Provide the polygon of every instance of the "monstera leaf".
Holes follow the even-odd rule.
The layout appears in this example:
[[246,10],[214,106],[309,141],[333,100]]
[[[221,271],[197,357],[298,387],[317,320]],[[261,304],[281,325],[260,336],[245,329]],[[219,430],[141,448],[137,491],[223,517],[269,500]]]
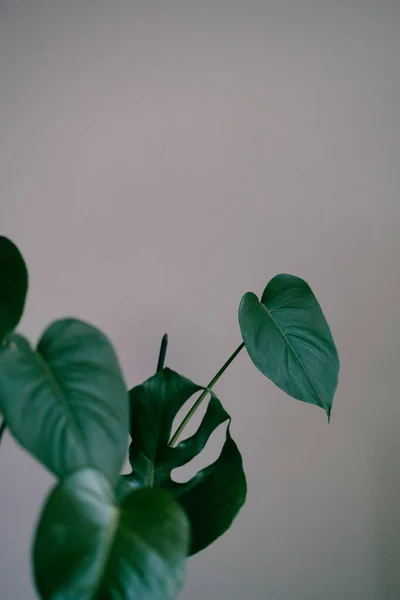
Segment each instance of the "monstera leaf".
[[189,482],[181,484],[169,480],[167,488],[181,504],[189,518],[191,525],[191,554],[201,551],[229,529],[234,519],[245,502],[247,490],[241,455],[234,441],[232,440],[228,425],[226,440],[219,458],[214,463],[198,472]]
[[[129,454],[132,471],[130,475],[124,476],[118,487],[118,494],[123,497],[128,489],[127,482],[133,487],[144,486],[158,486],[169,490],[177,499],[188,515],[192,530],[190,553],[195,553],[209,545],[229,528],[245,501],[246,495],[246,482],[240,453],[229,432],[230,418],[213,392],[205,415],[196,433],[173,448],[169,446],[173,421],[178,411],[193,394],[204,389],[169,369],[163,369],[143,384],[130,391],[131,413],[131,431],[132,441]],[[187,463],[200,453],[205,446],[212,432],[223,422],[228,424],[225,443],[218,459],[211,465],[200,471],[188,482],[184,484],[175,483],[171,478],[172,470]]]
[[0,355],[0,408],[12,433],[20,443],[58,477],[63,477],[82,467],[90,466],[99,468],[112,480],[116,480],[125,457],[129,430],[129,404],[121,369],[111,344],[104,334],[88,324],[71,319],[54,322],[47,330],[39,343],[36,353],[32,350],[27,340],[18,335],[12,335],[7,346]]
[[189,526],[184,512],[168,493],[162,490],[149,488],[132,491],[118,507],[111,484],[103,474],[93,469],[85,469],[72,474],[57,486],[51,494],[45,506],[37,530],[33,556],[36,585],[43,600],[175,600],[182,583],[189,536]]
[[24,260],[16,246],[6,237],[0,236],[0,342],[12,331],[17,327],[23,313],[28,286],[28,272]]
[[273,278],[264,291],[260,302],[255,294],[249,292],[243,296],[239,310],[239,319],[243,340],[250,357],[258,369],[279,387],[296,399],[323,407],[329,418],[334,394],[337,386],[339,369],[339,358],[330,330],[320,306],[308,284],[298,277],[283,274]]

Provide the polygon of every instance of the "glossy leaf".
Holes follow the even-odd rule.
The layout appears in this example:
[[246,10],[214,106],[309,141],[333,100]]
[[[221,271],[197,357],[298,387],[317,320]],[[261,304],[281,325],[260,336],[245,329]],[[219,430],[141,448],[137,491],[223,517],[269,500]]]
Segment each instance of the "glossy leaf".
[[[167,447],[171,436],[171,429],[175,415],[189,398],[202,388],[189,380],[168,369],[163,369],[145,382],[130,391],[130,430],[132,441],[129,450],[129,457],[133,472],[133,477],[142,485],[151,485],[160,483],[164,478],[168,477],[169,471],[165,464],[164,455],[168,451]],[[171,448],[173,454],[180,452]]]
[[182,505],[189,519],[192,528],[190,554],[195,554],[209,545],[229,529],[234,519],[245,502],[247,490],[246,478],[243,469],[242,458],[236,444],[231,437],[228,426],[226,440],[219,458],[212,464],[198,472],[188,483],[177,483],[170,480],[166,487]]
[[185,559],[188,547],[189,527],[185,514],[169,494],[161,490],[147,488],[131,492],[118,507],[116,503],[112,486],[102,473],[92,469],[84,469],[73,474],[58,485],[51,494],[43,510],[36,534],[33,556],[36,585],[42,600],[175,600],[183,581]]
[[320,306],[308,284],[300,278],[289,275],[278,275],[266,286],[260,302],[254,294],[249,292],[243,296],[239,310],[239,320],[244,343],[252,360],[259,370],[283,390],[296,399],[323,407],[329,417],[338,380],[339,366],[339,358],[331,333]]
[[246,481],[240,454],[227,429],[227,437],[220,456],[214,464],[199,472],[186,484],[176,484],[171,477],[171,470],[186,464],[202,451],[213,431],[222,423],[230,422],[230,418],[213,392],[205,415],[196,433],[173,447],[168,446],[174,418],[179,410],[194,393],[204,389],[171,370],[164,369],[130,392],[131,408],[131,429],[132,441],[129,454],[133,473],[124,477],[125,482],[118,485],[118,495],[122,497],[127,492],[126,481],[133,486],[152,485],[163,487],[171,491],[185,509],[190,519],[192,530],[191,553],[197,552],[207,546],[228,529],[245,501],[246,493]]
[[89,466],[97,467],[113,480],[117,478],[124,460],[127,446],[129,425],[129,404],[122,373],[112,345],[103,333],[90,325],[73,319],[59,320],[49,327],[40,341],[36,353],[32,350],[27,340],[18,335],[13,335],[9,344],[0,356],[0,408],[12,433],[18,441],[56,475],[62,477],[82,467]]
[[16,328],[22,316],[26,298],[28,286],[28,273],[24,260],[17,247],[6,237],[0,236],[0,342],[11,332]]

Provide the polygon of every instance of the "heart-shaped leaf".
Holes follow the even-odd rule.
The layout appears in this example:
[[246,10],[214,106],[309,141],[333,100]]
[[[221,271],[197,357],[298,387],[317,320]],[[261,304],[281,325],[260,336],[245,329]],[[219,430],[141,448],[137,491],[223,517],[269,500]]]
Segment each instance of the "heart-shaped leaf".
[[72,474],[53,490],[43,510],[36,534],[33,557],[36,584],[42,600],[174,600],[182,585],[185,559],[187,555],[189,528],[185,514],[169,494],[161,490],[148,488],[132,491],[118,507],[111,484],[103,474],[93,469],[85,469]]
[[16,328],[22,316],[26,298],[28,286],[28,274],[26,265],[23,258],[18,249],[7,237],[0,236],[0,342],[11,332]]
[[118,496],[122,497],[128,489],[127,481],[133,486],[148,485],[161,486],[171,491],[185,509],[191,522],[192,534],[190,553],[192,554],[206,547],[229,528],[245,501],[246,493],[246,482],[240,453],[230,435],[228,426],[226,440],[220,456],[215,463],[200,471],[186,484],[177,484],[171,480],[171,471],[189,462],[203,450],[212,432],[222,423],[230,422],[230,418],[213,392],[205,415],[196,433],[173,448],[168,445],[174,418],[179,410],[194,393],[205,389],[169,369],[163,369],[143,384],[130,391],[131,409],[131,429],[132,441],[129,454],[133,473],[124,477],[118,488]]
[[264,291],[260,302],[254,293],[247,293],[243,296],[239,310],[239,321],[244,342],[250,357],[259,370],[283,390],[296,399],[323,407],[329,418],[334,394],[337,386],[339,369],[339,358],[330,330],[320,306],[308,284],[298,277],[283,274],[273,278]]
[[129,430],[129,404],[122,373],[112,345],[104,334],[90,325],[73,319],[56,321],[49,327],[40,341],[36,352],[32,351],[27,340],[18,335],[12,335],[9,344],[0,355],[0,408],[12,433],[23,446],[60,478],[80,468],[90,466],[100,469],[113,481],[117,478],[125,457]]

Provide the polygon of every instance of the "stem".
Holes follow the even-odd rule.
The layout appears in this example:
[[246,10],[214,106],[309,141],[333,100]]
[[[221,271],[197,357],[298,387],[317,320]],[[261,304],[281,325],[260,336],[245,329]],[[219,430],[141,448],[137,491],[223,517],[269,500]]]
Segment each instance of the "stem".
[[184,418],[171,439],[169,443],[170,448],[174,446],[181,435],[184,429],[202,402],[209,392],[225,371],[233,361],[242,349],[244,345],[243,341],[240,345],[228,359],[203,391],[195,403]]
[[0,426],[0,444],[2,439],[2,438],[7,426],[6,423],[5,419],[3,417],[3,420]]
[[161,371],[164,367],[165,360],[168,343],[168,335],[165,333],[162,338],[159,354],[156,372],[157,372]]

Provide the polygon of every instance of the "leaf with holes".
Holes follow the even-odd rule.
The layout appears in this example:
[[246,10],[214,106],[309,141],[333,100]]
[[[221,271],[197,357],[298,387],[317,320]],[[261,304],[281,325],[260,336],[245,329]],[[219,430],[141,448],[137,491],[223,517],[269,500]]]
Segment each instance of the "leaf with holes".
[[116,480],[125,457],[129,430],[129,409],[128,398],[120,366],[112,346],[106,336],[91,325],[72,319],[56,321],[47,330],[40,341],[36,352],[32,350],[27,340],[20,335],[13,335],[8,345],[0,355],[0,408],[12,433],[19,442],[57,476],[63,477],[82,467],[92,466],[102,470],[111,480]]
[[131,413],[131,432],[132,440],[129,455],[133,473],[122,478],[117,488],[117,496],[122,498],[129,488],[127,483],[134,487],[149,485],[159,486],[169,490],[177,498],[188,514],[192,529],[191,554],[203,549],[210,544],[228,529],[245,501],[246,495],[246,481],[240,453],[230,435],[228,426],[225,442],[220,456],[212,465],[200,471],[186,484],[177,484],[171,480],[171,471],[189,462],[202,451],[213,431],[221,424],[230,422],[230,418],[213,392],[204,417],[196,433],[173,448],[168,445],[175,416],[191,396],[203,388],[169,369],[164,369],[142,384],[130,391]]
[[320,306],[308,284],[298,277],[283,274],[273,278],[264,291],[260,302],[254,294],[249,292],[243,296],[239,310],[239,319],[243,340],[250,357],[259,370],[283,390],[296,399],[322,407],[330,418],[332,403],[338,380],[339,366],[338,354],[330,330]]
[[142,600],[175,600],[182,584],[189,537],[189,526],[184,512],[167,492],[149,488],[132,491],[118,507],[116,503],[112,486],[103,474],[93,469],[83,469],[69,476],[54,489],[46,503],[37,529],[33,555],[36,585],[43,600],[131,600],[135,598]]
[[26,298],[28,286],[28,272],[23,258],[17,247],[6,237],[0,236],[0,342],[11,332],[16,328],[22,316]]

